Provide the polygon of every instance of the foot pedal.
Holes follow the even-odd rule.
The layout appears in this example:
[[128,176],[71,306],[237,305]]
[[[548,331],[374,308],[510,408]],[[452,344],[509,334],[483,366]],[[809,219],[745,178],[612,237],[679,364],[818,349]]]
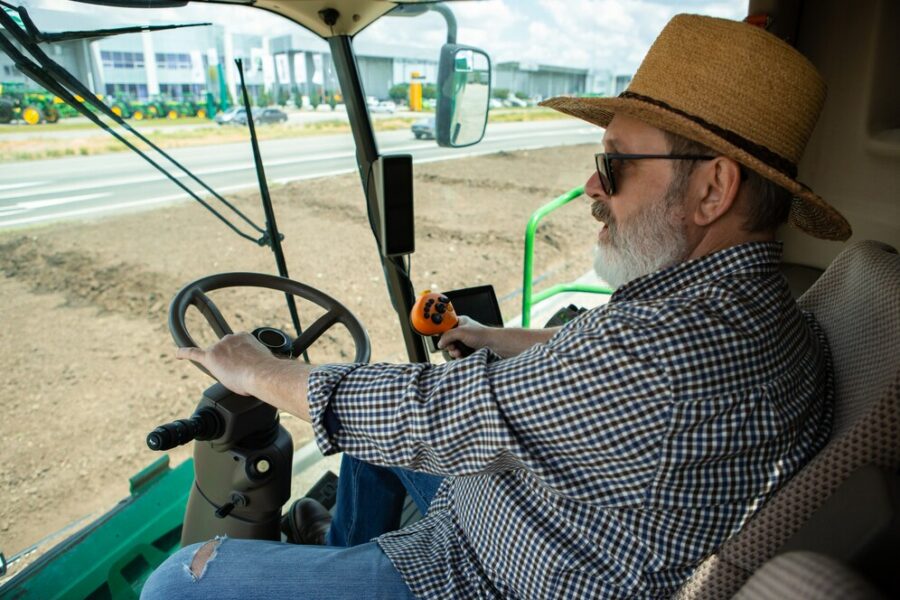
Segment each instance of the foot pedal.
[[317,501],[330,511],[336,503],[338,476],[330,471],[326,471],[313,487],[304,495]]

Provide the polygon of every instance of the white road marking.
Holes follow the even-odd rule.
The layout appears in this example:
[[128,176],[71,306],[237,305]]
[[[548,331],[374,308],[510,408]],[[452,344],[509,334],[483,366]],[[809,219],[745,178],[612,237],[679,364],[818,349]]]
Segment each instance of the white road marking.
[[[179,200],[190,200],[191,198],[184,193],[141,200],[128,201],[61,212],[55,212],[47,214],[21,218],[5,221],[0,221],[0,228],[8,226],[21,225],[65,218],[95,214],[119,209],[171,202]],[[220,188],[220,193],[245,189],[252,186],[244,185],[237,185]],[[204,199],[209,195],[198,194]]]
[[6,208],[0,208],[0,217],[6,217],[28,211],[24,208],[14,207],[8,207]]
[[274,180],[274,183],[279,184],[284,184],[297,181],[306,180],[339,175],[355,172],[357,170],[354,166],[350,168],[341,169],[324,172],[319,172],[312,174],[301,175],[281,178]]
[[0,190],[12,189],[16,189],[26,187],[31,187],[45,184],[45,181],[37,181],[35,182],[28,182],[8,184],[0,184]]
[[83,201],[112,195],[110,191],[103,193],[86,194],[78,196],[72,196],[63,198],[40,200],[20,202],[13,207],[21,207],[30,210],[37,208],[41,208]]
[[96,193],[77,196],[24,202],[20,202],[10,206],[0,208],[0,217],[5,217],[30,211],[35,209],[61,205],[109,196],[112,193]]

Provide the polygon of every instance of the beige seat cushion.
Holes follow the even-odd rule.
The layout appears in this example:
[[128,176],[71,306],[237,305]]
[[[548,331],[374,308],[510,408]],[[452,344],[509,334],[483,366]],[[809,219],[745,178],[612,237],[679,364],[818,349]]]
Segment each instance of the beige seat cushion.
[[805,600],[809,599],[824,600],[879,600],[884,598],[874,587],[845,565],[823,555],[810,552],[792,552],[777,556],[763,565],[734,596],[734,600]]
[[731,598],[751,574],[773,555],[784,542],[796,531],[851,472],[866,463],[896,469],[900,463],[900,256],[888,246],[875,242],[861,242],[848,247],[799,301],[803,309],[814,313],[827,335],[833,356],[835,376],[835,410],[832,436],[826,447],[758,512],[740,532],[726,542],[717,553],[706,560],[678,593],[677,598]]

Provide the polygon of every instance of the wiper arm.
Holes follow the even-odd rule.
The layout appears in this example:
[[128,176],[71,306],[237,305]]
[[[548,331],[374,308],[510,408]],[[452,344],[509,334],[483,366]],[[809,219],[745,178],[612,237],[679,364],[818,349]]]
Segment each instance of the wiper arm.
[[138,26],[82,31],[49,32],[37,32],[37,35],[33,35],[34,41],[51,43],[56,42],[98,38],[135,33],[160,31],[181,28],[205,26],[211,25],[211,23],[192,23],[190,24],[156,25],[150,26]]
[[[278,271],[281,277],[289,278],[286,262],[281,244],[283,236],[279,233],[270,195],[254,123],[251,104],[244,77],[243,62],[240,58],[235,61],[239,73],[243,104],[245,108],[256,170],[259,184],[261,200],[266,218],[267,230]],[[302,327],[293,294],[285,293],[287,304],[296,333],[298,337],[302,334]],[[303,350],[303,359],[309,363],[307,351]]]

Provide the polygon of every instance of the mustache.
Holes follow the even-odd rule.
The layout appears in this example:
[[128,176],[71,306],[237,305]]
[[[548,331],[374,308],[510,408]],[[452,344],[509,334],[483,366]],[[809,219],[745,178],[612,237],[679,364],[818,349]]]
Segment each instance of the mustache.
[[612,226],[614,223],[614,219],[610,209],[606,204],[596,199],[591,206],[591,214],[597,221],[601,221],[607,224],[607,226]]

